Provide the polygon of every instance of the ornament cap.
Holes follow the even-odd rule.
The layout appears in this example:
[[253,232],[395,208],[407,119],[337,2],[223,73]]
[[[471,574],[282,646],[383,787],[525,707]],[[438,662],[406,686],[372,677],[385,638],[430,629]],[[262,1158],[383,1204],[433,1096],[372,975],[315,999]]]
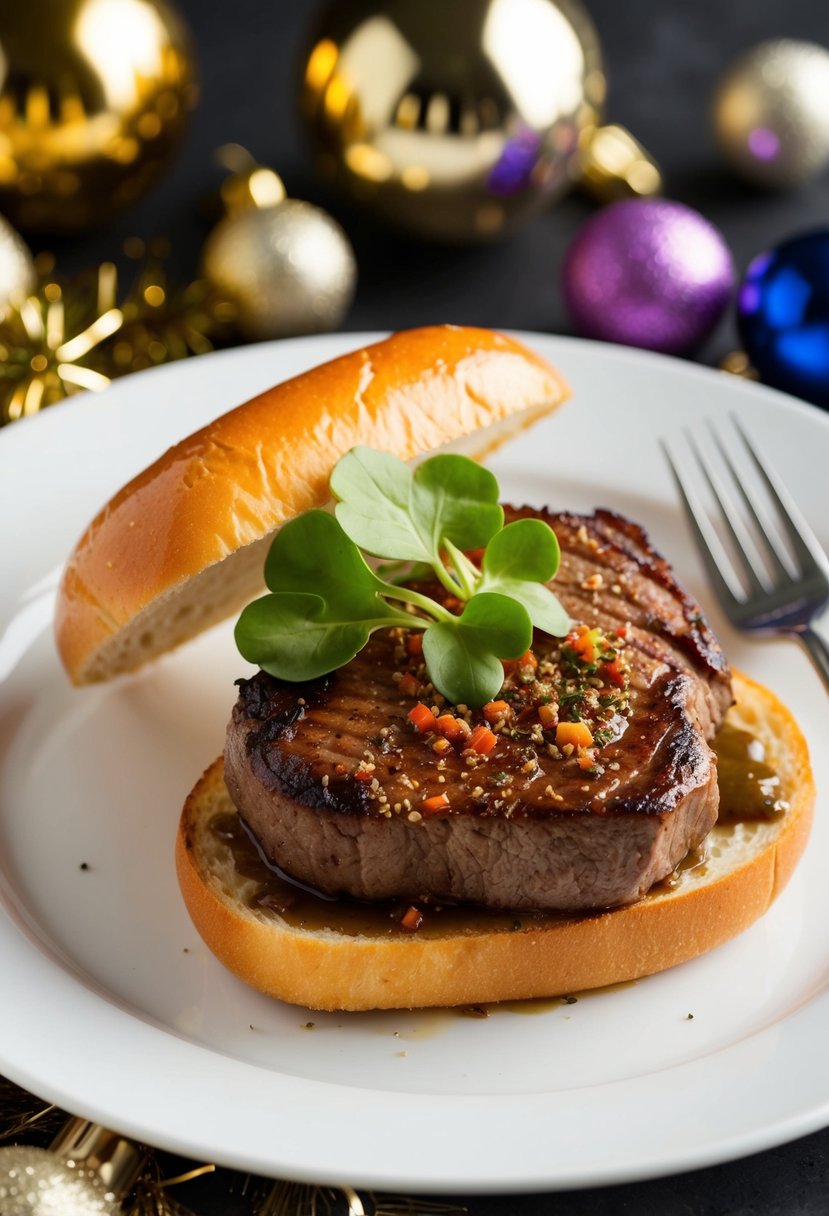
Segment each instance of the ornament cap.
[[276,172],[271,169],[254,163],[251,168],[231,175],[221,184],[220,193],[222,205],[227,216],[234,217],[246,211],[273,207],[285,200],[286,192],[283,182]]
[[68,1163],[82,1163],[96,1173],[106,1187],[115,1197],[121,1197],[129,1191],[140,1174],[148,1154],[145,1148],[96,1123],[74,1116],[67,1121],[50,1146],[52,1151]]
[[624,198],[661,195],[663,187],[662,172],[643,147],[627,129],[618,125],[611,124],[587,129],[580,140],[579,168],[583,187],[600,202],[609,202]]

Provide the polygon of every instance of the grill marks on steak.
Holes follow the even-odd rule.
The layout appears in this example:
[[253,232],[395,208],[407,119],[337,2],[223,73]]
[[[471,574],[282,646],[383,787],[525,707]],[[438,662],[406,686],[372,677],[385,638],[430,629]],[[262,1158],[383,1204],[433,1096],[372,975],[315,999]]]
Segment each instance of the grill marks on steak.
[[[630,622],[631,716],[617,724],[620,736],[601,750],[604,774],[588,778],[572,760],[553,760],[540,749],[538,770],[525,774],[526,744],[502,735],[489,761],[474,768],[453,748],[439,760],[421,735],[415,734],[405,716],[414,702],[401,696],[394,680],[394,642],[387,633],[376,634],[356,659],[335,673],[304,685],[286,684],[262,673],[243,683],[228,731],[225,766],[231,796],[268,856],[291,875],[325,892],[365,899],[395,898],[469,901],[499,908],[576,910],[610,906],[638,899],[703,839],[715,821],[718,802],[715,767],[707,744],[730,701],[730,680],[722,653],[695,604],[677,585],[668,566],[654,553],[641,529],[606,511],[587,517],[519,511],[509,517],[538,514],[554,527],[562,549],[562,565],[554,587],[573,617],[590,625]],[[443,815],[420,817],[423,798],[446,792],[452,809]],[[555,650],[558,643],[539,635],[535,650]],[[367,782],[355,779],[355,770],[370,764]]]

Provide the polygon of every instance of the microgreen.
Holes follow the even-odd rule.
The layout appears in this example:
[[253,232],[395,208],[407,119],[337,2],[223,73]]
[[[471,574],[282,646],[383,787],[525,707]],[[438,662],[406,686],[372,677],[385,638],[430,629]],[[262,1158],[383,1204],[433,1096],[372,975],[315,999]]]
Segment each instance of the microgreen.
[[[284,526],[273,541],[264,569],[269,593],[245,608],[236,626],[236,643],[243,656],[279,678],[298,682],[313,679],[346,663],[360,651],[374,630],[394,625],[424,630],[423,653],[432,685],[450,701],[477,707],[497,695],[503,680],[502,660],[516,658],[530,647],[533,627],[560,637],[571,627],[567,614],[545,583],[557,573],[560,551],[553,531],[540,520],[522,519],[504,527],[496,477],[467,458],[446,453],[422,462],[414,471],[392,455],[357,446],[339,461],[330,479],[336,514],[313,510]],[[415,588],[425,577],[441,583],[446,592],[463,605],[459,615]],[[360,550],[393,563],[372,570]],[[466,552],[484,549],[480,570]]]

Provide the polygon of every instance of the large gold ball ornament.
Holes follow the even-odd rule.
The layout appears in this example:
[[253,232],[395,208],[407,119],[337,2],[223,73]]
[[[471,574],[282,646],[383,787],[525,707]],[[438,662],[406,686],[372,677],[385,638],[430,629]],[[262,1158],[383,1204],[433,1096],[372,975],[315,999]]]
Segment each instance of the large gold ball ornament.
[[[601,52],[594,26],[578,0],[354,0],[330,4],[322,15],[304,63],[302,102],[320,172],[352,200],[396,227],[428,239],[461,243],[491,241],[545,207],[576,180],[597,132],[606,92]],[[622,193],[652,193],[660,187],[659,174],[637,144],[621,132],[592,159],[590,181],[605,193],[609,178],[622,183]],[[602,164],[607,152],[615,161],[611,168]]]
[[829,165],[829,50],[813,43],[781,39],[760,43],[741,56],[724,75],[715,94],[713,117],[715,134],[723,156],[735,173],[749,183],[770,188],[788,188],[805,182]]
[[226,182],[221,194],[228,214],[211,230],[202,252],[202,274],[214,292],[232,306],[234,324],[244,337],[253,340],[302,335],[333,330],[340,325],[354,297],[357,269],[353,250],[343,230],[327,212],[304,201],[285,198],[282,183],[274,172],[256,165],[250,171],[237,174]]
[[65,232],[90,227],[141,197],[160,176],[180,142],[196,94],[194,64],[186,26],[169,0],[17,0],[0,4],[0,210],[24,231]]

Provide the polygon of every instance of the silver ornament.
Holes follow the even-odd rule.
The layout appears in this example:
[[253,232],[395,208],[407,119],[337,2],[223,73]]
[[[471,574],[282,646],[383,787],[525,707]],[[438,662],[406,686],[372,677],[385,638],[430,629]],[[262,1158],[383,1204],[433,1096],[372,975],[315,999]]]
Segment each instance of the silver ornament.
[[256,340],[329,331],[339,327],[351,303],[356,285],[356,259],[342,228],[324,211],[304,201],[288,199],[274,206],[256,207],[226,216],[209,235],[202,253],[202,272],[212,287],[236,306],[236,324],[245,337]]
[[715,94],[713,113],[714,131],[721,150],[730,167],[747,182],[771,188],[788,188],[809,180],[829,164],[829,49],[804,41],[781,39],[760,43],[738,59],[724,75]]
[[34,264],[28,248],[15,229],[0,216],[0,317],[10,299],[15,296],[25,296],[35,289],[36,278]]
[[0,1213],[4,1216],[112,1216],[120,1210],[117,1200],[96,1171],[82,1161],[70,1163],[49,1150],[30,1146],[13,1146],[0,1149]]

